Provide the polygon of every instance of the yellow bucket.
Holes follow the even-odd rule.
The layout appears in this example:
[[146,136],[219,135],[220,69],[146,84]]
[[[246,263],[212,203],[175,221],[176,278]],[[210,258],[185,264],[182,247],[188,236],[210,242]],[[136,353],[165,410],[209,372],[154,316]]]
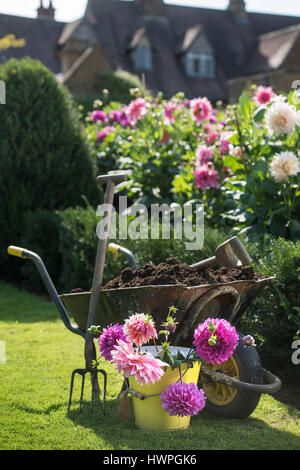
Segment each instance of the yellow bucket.
[[[137,427],[147,430],[166,431],[184,430],[188,428],[190,424],[190,416],[183,417],[175,416],[171,416],[162,408],[161,403],[160,396],[150,397],[143,400],[133,396],[131,397],[135,418],[135,423]],[[164,391],[167,386],[180,380],[180,373],[178,368],[174,369],[168,367],[162,378],[154,384],[144,385],[137,384],[133,376],[129,376],[129,384],[130,388],[146,396],[160,394]],[[196,361],[186,372],[187,364],[182,364],[181,369],[182,381],[186,383],[193,383],[197,384],[199,376],[201,363]]]

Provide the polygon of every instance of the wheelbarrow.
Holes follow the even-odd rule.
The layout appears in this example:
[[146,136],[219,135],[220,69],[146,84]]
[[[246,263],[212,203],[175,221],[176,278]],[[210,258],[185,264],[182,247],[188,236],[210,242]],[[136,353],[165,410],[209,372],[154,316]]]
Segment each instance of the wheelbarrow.
[[[177,332],[172,344],[184,347],[192,347],[193,332],[199,323],[210,317],[217,317],[226,319],[234,325],[253,299],[274,277],[255,280],[238,280],[224,284],[202,285],[189,287],[183,284],[169,285],[158,285],[112,289],[101,289],[94,325],[99,325],[103,328],[113,323],[123,323],[128,316],[137,312],[145,312],[151,314],[157,325],[165,321],[165,314],[172,304],[177,308],[176,319],[178,323]],[[231,359],[219,365],[209,368],[208,365],[201,367],[199,386],[204,389],[207,399],[207,409],[220,416],[240,419],[248,417],[256,407],[262,393],[275,393],[281,388],[281,380],[262,367],[260,359],[255,347],[245,347],[240,341]],[[8,252],[12,255],[30,259],[34,262],[52,299],[56,306],[64,324],[69,331],[85,338],[92,292],[77,292],[58,295],[44,264],[37,254],[21,248],[9,247]],[[74,375],[81,370],[76,369],[72,375],[69,403],[70,408]],[[129,259],[134,260],[133,255],[124,248],[123,252],[128,255]],[[243,334],[239,333],[242,339]]]

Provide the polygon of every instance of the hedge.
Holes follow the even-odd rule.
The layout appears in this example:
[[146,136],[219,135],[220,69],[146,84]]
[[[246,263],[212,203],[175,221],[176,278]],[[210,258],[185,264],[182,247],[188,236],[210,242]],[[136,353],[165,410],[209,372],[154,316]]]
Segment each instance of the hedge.
[[0,273],[2,277],[15,279],[17,264],[12,260],[7,260],[5,255],[8,244],[19,244],[24,230],[25,213],[39,209],[52,210],[83,204],[82,195],[85,195],[92,204],[99,202],[99,190],[96,184],[94,164],[91,157],[87,141],[80,126],[77,112],[68,92],[60,86],[51,72],[39,62],[28,58],[20,60],[13,59],[0,66],[0,79],[6,83],[6,104],[1,107],[2,113],[0,123],[0,218],[2,222],[0,234]]

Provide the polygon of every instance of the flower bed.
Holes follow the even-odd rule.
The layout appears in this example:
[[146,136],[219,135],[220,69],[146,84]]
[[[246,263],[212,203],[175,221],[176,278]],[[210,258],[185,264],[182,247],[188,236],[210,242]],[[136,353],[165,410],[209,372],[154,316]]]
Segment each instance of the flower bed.
[[[275,94],[271,88],[261,86],[241,95],[238,104],[225,106],[218,102],[214,108],[207,98],[198,98],[188,101],[181,92],[167,101],[160,93],[155,97],[141,96],[140,92],[135,91],[136,95],[127,106],[115,102],[93,112],[86,130],[90,140],[94,145],[94,153],[100,172],[115,169],[127,170],[130,176],[129,181],[126,185],[126,193],[134,201],[148,205],[155,202],[178,202],[182,204],[191,200],[205,203],[207,221],[211,226],[233,228],[237,230],[246,229],[252,238],[259,239],[266,233],[298,240],[300,233],[299,204],[299,151],[300,147],[299,120],[299,101],[297,91],[292,91],[288,97]],[[119,185],[120,191],[125,185]]]

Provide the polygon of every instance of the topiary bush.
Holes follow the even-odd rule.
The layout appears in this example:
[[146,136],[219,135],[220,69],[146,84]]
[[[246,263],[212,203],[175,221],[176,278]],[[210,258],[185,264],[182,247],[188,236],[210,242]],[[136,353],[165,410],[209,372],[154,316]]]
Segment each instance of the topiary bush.
[[[16,274],[16,267],[20,264],[6,255],[6,249],[9,244],[19,245],[24,231],[25,213],[39,209],[54,210],[83,204],[82,194],[95,206],[99,201],[100,195],[95,178],[95,171],[87,141],[80,126],[77,112],[68,92],[60,86],[52,73],[39,62],[28,58],[20,60],[13,59],[0,66],[0,79],[6,83],[6,105],[1,106],[0,135],[0,217],[2,221],[0,235],[0,275],[8,279],[13,278]],[[48,237],[52,236],[49,232]]]

